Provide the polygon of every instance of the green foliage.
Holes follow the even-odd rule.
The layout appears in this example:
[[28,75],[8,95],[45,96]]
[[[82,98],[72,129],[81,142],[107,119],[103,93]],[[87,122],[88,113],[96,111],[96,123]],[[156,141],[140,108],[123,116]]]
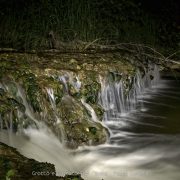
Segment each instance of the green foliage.
[[96,127],[89,127],[89,131],[94,135],[95,135],[97,131]]
[[[70,41],[75,40],[92,41],[96,39],[101,39],[101,44],[105,40],[119,42],[131,42],[149,44],[152,46],[159,44],[164,44],[162,42],[170,43],[172,45],[177,45],[177,34],[175,30],[173,33],[168,33],[167,29],[172,25],[167,25],[169,26],[160,24],[149,15],[142,11],[141,4],[133,0],[105,0],[101,1],[91,0],[69,0],[63,1],[53,0],[55,1],[47,0],[39,0],[37,1],[27,1],[16,3],[13,1],[2,2],[2,7],[0,15],[1,22],[0,23],[0,47],[10,47],[24,49],[45,49],[50,48],[50,43],[48,35],[50,31],[54,32],[57,41]],[[22,11],[18,11],[19,8]]]
[[6,180],[8,180],[12,177],[15,176],[15,170],[14,169],[10,169],[7,173],[6,176]]
[[98,93],[100,89],[100,84],[95,81],[96,82],[93,82],[90,84],[85,85],[85,90],[83,94],[86,99],[86,102],[89,103],[95,104],[97,102],[98,98]]

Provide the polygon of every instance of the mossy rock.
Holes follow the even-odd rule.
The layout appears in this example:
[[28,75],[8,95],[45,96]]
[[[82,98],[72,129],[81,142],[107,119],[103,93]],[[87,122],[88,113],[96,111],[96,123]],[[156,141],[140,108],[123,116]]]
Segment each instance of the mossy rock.
[[107,139],[107,133],[105,129],[100,123],[95,122],[91,121],[87,111],[80,101],[75,100],[75,99],[69,96],[64,96],[62,101],[60,105],[59,111],[62,122],[64,126],[66,139],[67,141],[67,146],[74,148],[78,147],[80,145],[95,145],[104,143]]
[[[13,112],[14,119],[17,125],[21,125],[23,121],[25,124],[24,128],[28,127],[32,120],[28,116],[25,111],[22,97],[18,96],[16,85],[17,84],[22,88],[26,99],[35,118],[46,123],[57,136],[63,128],[64,136],[67,146],[75,148],[81,145],[95,145],[104,143],[107,139],[107,130],[100,123],[92,121],[90,112],[85,108],[81,102],[82,97],[93,108],[100,122],[103,118],[103,108],[98,103],[98,96],[101,89],[101,85],[99,77],[106,78],[113,82],[113,83],[122,80],[128,92],[131,87],[130,83],[127,77],[133,77],[135,68],[130,62],[131,57],[124,58],[117,52],[104,54],[94,53],[87,54],[67,53],[40,53],[36,54],[10,53],[9,54],[3,53],[0,54],[0,82],[6,83],[8,87],[8,92],[5,92],[0,86],[0,114],[6,114],[3,118],[7,118],[9,112]],[[47,88],[52,89],[55,102],[52,103],[47,93]],[[68,75],[67,84],[67,88],[58,78],[65,75]],[[17,111],[20,111],[22,114],[21,118],[17,119]],[[82,84],[77,88],[77,76]],[[60,124],[57,120],[57,116],[61,120]]]
[[0,114],[2,122],[1,125],[3,126],[0,128],[4,128],[6,129],[12,127],[14,131],[16,131],[19,123],[18,116],[18,111],[24,114],[26,109],[22,102],[18,100],[19,99],[15,97],[17,96],[12,96],[16,94],[17,93],[12,93],[12,91],[11,90],[9,95],[9,91],[7,91],[3,89],[1,89],[0,102]]

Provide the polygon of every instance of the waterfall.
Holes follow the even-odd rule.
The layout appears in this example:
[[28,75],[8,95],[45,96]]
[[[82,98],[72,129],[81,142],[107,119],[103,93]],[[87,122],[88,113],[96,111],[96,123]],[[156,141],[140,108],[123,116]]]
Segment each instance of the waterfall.
[[[23,104],[25,107],[25,115],[32,120],[35,124],[36,126],[39,122],[36,118],[34,113],[31,107],[27,101],[25,93],[23,89],[20,85],[16,83],[17,91],[18,89],[17,93],[17,97],[20,97],[23,102]],[[20,113],[18,113],[19,117],[17,118],[20,118],[22,114]]]
[[[65,71],[53,71],[48,75],[48,79],[42,75],[37,78],[39,89],[37,95],[34,91],[30,95],[36,99],[41,111],[35,111],[34,107],[24,82],[20,80],[16,82],[13,78],[2,79],[2,83],[0,83],[0,95],[4,104],[8,103],[13,105],[8,109],[0,114],[0,141],[17,148],[23,155],[40,161],[53,163],[56,167],[57,175],[63,176],[74,172],[81,173],[83,178],[92,180],[107,179],[117,180],[122,179],[126,180],[135,179],[145,179],[149,180],[154,179],[179,179],[179,165],[177,160],[180,156],[178,149],[179,139],[179,130],[176,126],[178,122],[178,113],[171,117],[166,117],[167,103],[173,102],[177,108],[171,108],[170,113],[178,111],[179,106],[174,100],[180,99],[179,95],[179,89],[175,88],[176,94],[170,89],[168,94],[161,95],[161,91],[167,92],[167,89],[158,89],[154,88],[160,81],[158,66],[150,65],[144,69],[134,72],[120,71],[124,73],[110,72],[107,74],[98,72],[92,78],[88,72],[85,76],[82,71],[75,72]],[[160,104],[159,99],[167,99],[159,110],[158,108]],[[104,110],[104,121],[99,121],[103,113],[102,106]],[[78,147],[78,149],[69,150],[65,147]],[[109,136],[102,132],[109,128]],[[140,111],[143,104],[147,111]],[[97,106],[97,97],[99,90],[99,103]],[[101,75],[98,82],[97,74]],[[166,118],[161,120],[160,115]],[[171,136],[169,133],[176,133]],[[101,141],[98,139],[106,139]],[[171,130],[167,131],[168,127]],[[154,99],[156,95],[156,102]],[[97,140],[99,144],[96,144]]]
[[52,108],[56,119],[56,123],[58,124],[61,123],[60,118],[58,117],[56,105],[54,93],[54,90],[51,88],[46,88],[47,90],[47,94],[48,94],[51,105]]
[[60,143],[58,138],[50,131],[48,127],[43,124],[40,124],[39,129],[35,129],[30,127],[26,129],[25,129],[23,133],[7,133],[6,131],[2,130],[0,132],[0,141],[10,146],[17,148],[20,153],[29,158],[32,158],[38,160],[36,161],[45,162],[50,162],[56,165],[56,170],[58,175],[73,174],[71,173],[78,172],[79,168],[75,162],[74,163],[73,155],[72,155],[70,150],[64,148],[62,144],[63,143]]
[[52,108],[53,112],[56,122],[55,121],[56,125],[57,125],[62,128],[60,128],[58,134],[58,138],[59,138],[62,144],[64,144],[64,140],[66,139],[65,136],[64,128],[61,120],[58,114],[56,105],[56,101],[54,93],[54,90],[51,88],[46,88],[48,96],[49,96],[50,103]]
[[[62,75],[64,76],[59,76],[59,78],[58,78],[61,83],[63,83],[63,84],[65,88],[65,92],[69,94],[69,92],[68,83],[72,85],[77,92],[79,92],[82,84],[81,81],[80,81],[78,76],[75,76],[75,78],[71,75],[73,74],[68,73],[66,74]],[[101,123],[103,125],[99,120],[94,110],[91,106],[90,104],[86,103],[85,97],[82,97],[81,100],[82,105],[88,110],[86,111],[89,111],[91,115],[91,117],[90,121],[95,121],[93,122]],[[52,96],[52,95],[49,95],[51,99],[53,99]],[[50,94],[50,92],[48,93]]]
[[128,84],[132,84],[129,90],[126,86],[125,81],[122,77],[118,82],[109,82],[107,78],[104,78],[100,77],[101,87],[101,91],[99,95],[99,102],[103,107],[105,111],[104,116],[104,121],[117,120],[119,120],[119,117],[123,116],[132,111],[135,110],[136,106],[138,102],[138,97],[142,95],[145,91],[148,88],[152,88],[158,84],[160,77],[159,73],[159,69],[157,65],[149,65],[149,66],[145,71],[143,75],[142,74],[139,70],[136,73],[134,77],[127,77],[129,78],[125,80],[128,81]]
[[69,78],[69,76],[65,74],[66,75],[60,76],[59,77],[59,81],[63,83],[65,87],[65,92],[69,93],[68,92],[68,87],[67,82]]
[[[137,71],[133,78],[126,75],[120,74],[120,79],[115,81],[111,81],[106,77],[100,77],[101,89],[99,93],[99,103],[105,111],[104,116],[104,121],[115,120],[119,120],[119,117],[123,116],[135,109],[138,102],[138,96],[142,95],[146,88],[152,87],[158,83],[159,79],[159,71],[158,66],[149,64],[147,68],[143,71]],[[44,106],[43,111],[38,114],[32,108],[26,97],[26,93],[22,87],[18,83],[11,81],[15,84],[17,91],[14,95],[13,93],[12,96],[23,104],[25,108],[25,112],[21,112],[18,108],[17,113],[18,129],[23,130],[24,124],[33,125],[38,126],[39,120],[45,121],[46,123],[50,123],[50,116],[54,116],[52,118],[51,125],[58,127],[61,132],[57,132],[60,134],[60,139],[64,138],[63,137],[63,124],[59,114],[58,108],[56,102],[57,91],[56,87],[50,86],[45,87],[45,95],[49,100],[41,98],[37,101],[43,100],[40,102],[41,106]],[[85,109],[91,114],[91,118],[86,118],[94,123],[101,123],[101,125],[105,126],[104,123],[100,122],[91,104],[86,102],[86,97],[84,97],[82,92],[85,87],[83,83],[83,87],[79,77],[80,75],[73,72],[67,71],[63,71],[56,74],[57,75],[47,74],[62,86],[61,90],[62,96],[68,94],[71,99],[74,99],[78,94],[77,102],[84,106]],[[0,117],[1,129],[4,125],[8,129],[12,131],[13,127],[13,117],[12,112],[9,112],[7,119],[3,125],[3,118],[5,117]],[[5,83],[0,84],[1,89],[3,89],[7,92],[11,92],[11,86]]]
[[81,101],[85,108],[91,113],[91,117],[93,117],[91,119],[95,122],[99,122],[97,123],[101,122],[99,121],[97,116],[93,108],[87,103],[86,103],[84,98],[82,98]]
[[63,83],[65,90],[66,93],[69,93],[68,83],[72,85],[77,91],[79,91],[81,87],[81,81],[80,81],[78,76],[75,76],[74,78],[73,74],[69,73],[65,73],[67,74],[61,75],[59,76],[58,79],[61,83]]
[[79,76],[76,76],[75,81],[72,82],[72,84],[77,91],[79,91],[81,87],[81,82],[78,77]]

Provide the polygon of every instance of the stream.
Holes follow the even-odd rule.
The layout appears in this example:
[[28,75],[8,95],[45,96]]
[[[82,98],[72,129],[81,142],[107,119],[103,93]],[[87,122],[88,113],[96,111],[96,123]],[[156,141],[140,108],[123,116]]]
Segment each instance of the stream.
[[10,132],[0,131],[0,141],[5,143],[18,149],[18,151],[29,158],[33,158],[39,161],[48,162],[55,164],[57,175],[63,175],[67,173],[80,173],[84,179],[91,180],[142,180],[180,180],[180,93],[180,82],[177,80],[163,79],[158,82],[158,84],[149,89],[146,89],[144,93],[138,96],[137,100],[138,102],[135,109],[127,113],[118,114],[115,118],[110,118],[104,122],[111,132],[110,138],[106,144],[97,146],[91,146],[79,147],[76,151],[64,149],[60,142],[46,126],[41,123],[39,130],[31,128],[27,129],[22,133],[14,134]]

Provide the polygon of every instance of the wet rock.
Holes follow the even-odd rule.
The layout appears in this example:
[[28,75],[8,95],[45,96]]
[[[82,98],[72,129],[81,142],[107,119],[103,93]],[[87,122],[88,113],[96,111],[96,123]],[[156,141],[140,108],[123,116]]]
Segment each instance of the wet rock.
[[[107,133],[105,129],[100,123],[91,121],[89,117],[88,113],[84,106],[83,107],[82,103],[69,96],[64,96],[62,101],[60,105],[62,107],[60,108],[59,109],[60,117],[63,123],[65,136],[66,140],[66,144],[67,146],[72,148],[76,148],[80,145],[96,145],[101,144],[106,142],[107,138]],[[89,131],[86,131],[88,127]]]
[[[26,128],[31,125],[36,127],[36,124],[28,114],[27,112],[31,113],[36,120],[44,122],[59,138],[65,144],[69,147],[76,148],[81,145],[95,145],[104,143],[108,138],[108,133],[106,128],[102,126],[101,122],[103,118],[104,109],[99,105],[99,93],[101,90],[101,85],[100,76],[103,79],[110,79],[114,82],[122,80],[126,87],[127,91],[130,89],[130,80],[126,77],[133,77],[135,73],[136,69],[131,62],[121,56],[117,51],[113,53],[99,54],[81,54],[73,53],[69,54],[65,53],[57,54],[50,53],[32,54],[23,54],[19,53],[9,54],[0,54],[0,81],[8,87],[6,91],[0,87],[0,112],[5,128],[5,122],[10,123],[8,119],[12,115],[13,127],[21,127]],[[81,102],[82,97],[94,111],[97,117],[97,121],[93,119],[92,114]],[[19,88],[22,91],[23,97],[19,95]]]

